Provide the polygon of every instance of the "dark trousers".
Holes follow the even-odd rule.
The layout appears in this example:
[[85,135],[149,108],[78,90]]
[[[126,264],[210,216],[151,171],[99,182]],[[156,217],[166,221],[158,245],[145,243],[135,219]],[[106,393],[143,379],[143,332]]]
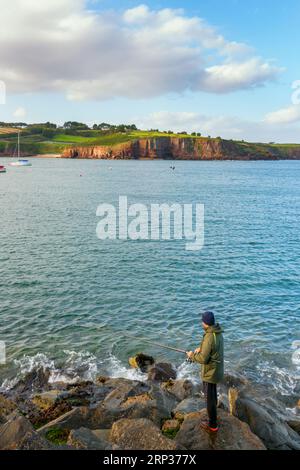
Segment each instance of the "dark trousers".
[[209,426],[213,428],[217,428],[217,385],[215,384],[210,383],[206,382],[203,382],[203,390],[206,398],[207,404],[207,410],[209,421]]

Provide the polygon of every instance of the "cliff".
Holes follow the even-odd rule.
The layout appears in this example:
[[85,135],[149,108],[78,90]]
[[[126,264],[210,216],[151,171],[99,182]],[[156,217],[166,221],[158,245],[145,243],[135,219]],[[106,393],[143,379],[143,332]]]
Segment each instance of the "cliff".
[[176,160],[268,160],[291,159],[300,159],[300,145],[286,145],[258,144],[232,141],[220,139],[198,138],[192,138],[156,137],[136,140],[129,142],[112,146],[73,146],[65,149],[62,154],[62,158],[103,159],[149,159],[153,160],[157,159]]

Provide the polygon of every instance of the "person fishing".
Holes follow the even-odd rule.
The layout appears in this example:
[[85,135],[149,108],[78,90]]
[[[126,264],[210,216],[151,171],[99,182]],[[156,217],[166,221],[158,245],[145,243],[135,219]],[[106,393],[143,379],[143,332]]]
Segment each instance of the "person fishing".
[[213,312],[207,311],[202,314],[202,326],[204,330],[203,338],[200,347],[193,352],[191,351],[186,353],[189,360],[202,364],[202,371],[201,375],[203,383],[203,389],[207,403],[207,410],[209,421],[201,424],[201,427],[210,432],[217,432],[219,428],[217,421],[217,384],[222,381],[224,374],[224,356],[223,331],[220,325],[215,323],[215,317]]

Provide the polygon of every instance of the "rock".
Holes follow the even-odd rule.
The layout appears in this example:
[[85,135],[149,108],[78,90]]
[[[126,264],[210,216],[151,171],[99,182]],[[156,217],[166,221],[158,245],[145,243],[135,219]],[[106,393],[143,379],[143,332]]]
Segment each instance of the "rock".
[[123,418],[137,419],[138,418],[146,418],[151,420],[159,426],[161,421],[166,415],[166,412],[162,412],[158,406],[156,400],[152,399],[148,394],[144,394],[139,396],[128,398],[122,405],[115,407],[107,407],[106,404],[102,404],[94,410],[91,419],[90,426],[94,429],[100,426],[103,428],[110,428],[114,422]]
[[162,383],[161,387],[166,390],[173,395],[180,401],[183,401],[184,399],[192,397],[195,393],[200,392],[200,388],[194,385],[191,381],[187,380],[169,380],[169,381]]
[[129,358],[129,364],[134,368],[140,369],[143,372],[147,372],[148,368],[153,365],[155,361],[154,361],[153,357],[146,355],[142,353],[139,353],[133,357]]
[[175,450],[181,448],[173,441],[163,436],[158,427],[153,424],[149,419],[121,419],[113,424],[110,436],[110,440],[124,450]]
[[134,386],[136,384],[140,381],[123,378],[113,378],[105,376],[98,376],[95,380],[96,385],[105,386],[111,389],[115,389],[124,386],[125,384]]
[[300,420],[291,420],[287,421],[287,423],[296,433],[300,435]]
[[34,392],[43,392],[49,390],[50,386],[48,382],[50,375],[50,371],[42,368],[38,368],[31,371],[13,387],[10,391],[11,396],[14,397],[20,398],[20,396],[28,395]]
[[239,393],[237,389],[232,387],[230,389],[229,387],[228,393],[229,411],[231,415],[235,415],[236,417],[236,402],[239,395]]
[[77,429],[83,427],[89,427],[90,419],[92,411],[87,407],[77,407],[66,413],[54,420],[41,427],[37,432],[41,435],[45,435],[51,429],[65,429],[70,431],[73,429]]
[[69,387],[67,391],[65,391],[60,394],[60,398],[72,406],[85,406],[103,401],[106,396],[112,391],[112,387],[107,386],[103,383],[99,383],[95,384],[90,382],[83,382]]
[[0,424],[5,422],[7,421],[7,417],[16,409],[16,404],[10,400],[6,398],[1,394],[0,395]]
[[228,395],[224,393],[220,393],[218,397],[218,408],[222,409],[228,412],[230,411],[230,406],[229,402]]
[[178,433],[181,424],[179,420],[175,419],[171,419],[165,421],[162,427],[162,432],[166,437],[175,438],[176,434]]
[[15,414],[11,419],[1,426],[0,431],[0,450],[34,450],[49,449],[53,448],[50,443],[40,436],[33,428],[29,421],[25,417]]
[[225,387],[226,389],[233,388],[243,389],[245,387],[250,385],[249,381],[246,378],[239,374],[234,374],[236,375],[230,374],[224,374],[224,378],[221,384],[221,386]]
[[131,381],[123,381],[118,383],[118,387],[116,388],[108,394],[103,402],[103,405],[108,408],[116,408],[125,403],[127,399],[140,395],[146,396],[145,395],[150,390],[150,386],[142,382],[135,381]]
[[51,406],[49,408],[43,409],[37,407],[31,408],[27,412],[26,416],[34,426],[38,428],[43,426],[49,422],[54,420],[67,413],[73,409],[68,403],[63,401],[60,401],[55,403]]
[[132,419],[145,418],[149,419],[160,426],[162,419],[170,418],[171,412],[176,403],[176,399],[166,391],[161,390],[159,384],[154,383],[146,384],[142,382],[138,382],[126,381],[121,384],[120,387],[112,391],[99,406],[93,408],[90,423],[90,427],[94,429],[99,428],[111,428],[112,424],[116,421],[123,418],[130,418]]
[[160,416],[163,418],[167,418],[171,416],[172,411],[178,402],[177,398],[166,390],[161,388],[159,383],[152,382],[149,393],[156,403],[156,406]]
[[98,405],[106,399],[110,395],[109,400],[120,402],[124,401],[125,397],[141,393],[149,388],[143,382],[120,378],[112,378],[100,376],[96,378],[96,383],[89,382],[76,384],[69,387],[67,391],[61,392],[58,398],[74,407],[75,406],[89,406],[94,407]]
[[265,450],[265,447],[259,438],[252,433],[248,425],[240,421],[223,410],[219,410],[218,416],[220,428],[218,433],[214,434],[210,434],[201,428],[200,423],[207,420],[207,414],[206,410],[199,411],[201,412],[188,414],[185,418],[175,439],[178,444],[190,450]]
[[93,432],[98,438],[106,441],[109,442],[110,435],[111,429],[95,429],[97,430],[93,430]]
[[199,398],[193,397],[195,398],[188,398],[182,401],[173,409],[172,414],[175,418],[180,420],[184,419],[185,415],[195,412],[199,412],[201,410],[206,408],[206,402],[204,398]]
[[233,397],[231,397],[233,414],[242,421],[248,423],[253,433],[260,437],[268,449],[273,450],[300,450],[300,438],[298,434],[286,424],[286,422],[276,414],[276,409],[267,408],[262,404],[257,402],[252,398],[247,398],[242,395],[237,395],[235,403],[233,403]]
[[50,390],[52,391],[47,391],[40,394],[35,395],[31,400],[36,406],[42,410],[46,411],[48,410],[54,405],[58,398],[61,392],[60,390]]
[[39,429],[39,433],[45,434],[49,429],[53,428],[74,430],[83,427],[93,429],[110,429],[114,422],[123,418],[129,418],[133,419],[144,418],[150,419],[159,426],[163,419],[169,418],[176,402],[174,397],[160,389],[159,385],[153,384],[151,386],[141,382],[121,381],[119,387],[106,396],[104,401],[94,406],[86,407],[78,407],[43,426]]
[[112,447],[110,443],[97,435],[96,431],[93,431],[87,428],[79,428],[70,432],[67,443],[71,446],[77,449],[94,450],[110,450]]
[[161,382],[166,381],[170,379],[176,379],[176,372],[172,365],[168,363],[158,363],[148,369],[148,380],[151,381],[157,381]]

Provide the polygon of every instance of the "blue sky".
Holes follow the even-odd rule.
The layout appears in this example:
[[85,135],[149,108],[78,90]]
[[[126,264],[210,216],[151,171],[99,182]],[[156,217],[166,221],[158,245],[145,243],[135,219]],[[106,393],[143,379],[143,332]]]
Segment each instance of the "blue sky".
[[0,59],[0,80],[6,84],[6,104],[0,105],[0,120],[33,122],[77,120],[89,123],[106,121],[114,123],[134,122],[141,127],[180,130],[197,130],[205,134],[265,141],[300,142],[300,94],[292,99],[292,84],[300,78],[298,54],[300,5],[299,0],[287,0],[286,4],[278,0],[238,0],[182,1],[178,0],[124,1],[45,0],[41,6],[37,1],[0,0],[2,16]]

